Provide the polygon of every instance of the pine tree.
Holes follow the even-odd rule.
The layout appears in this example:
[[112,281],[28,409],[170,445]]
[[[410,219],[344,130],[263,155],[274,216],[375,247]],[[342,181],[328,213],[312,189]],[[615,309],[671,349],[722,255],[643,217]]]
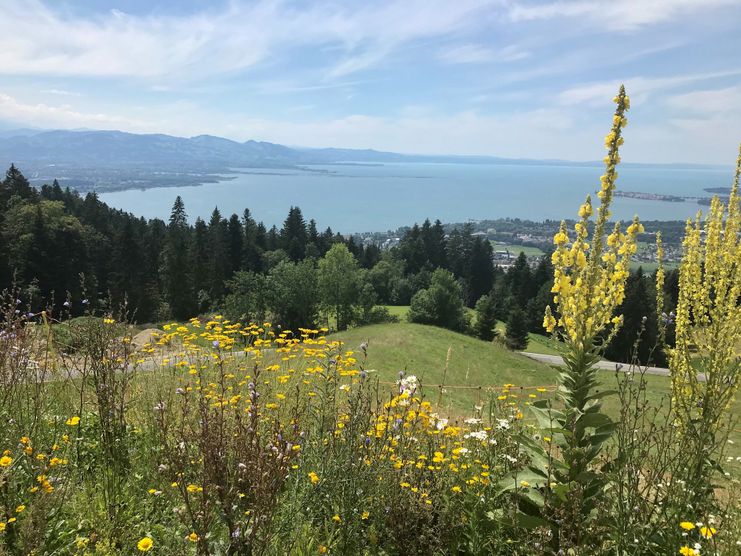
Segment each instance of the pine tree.
[[506,324],[505,341],[508,347],[513,350],[526,350],[529,340],[525,313],[517,306],[510,311]]
[[661,349],[657,349],[658,329],[656,311],[654,283],[645,276],[640,266],[637,271],[631,274],[626,281],[625,292],[625,297],[621,305],[616,310],[616,314],[623,314],[623,324],[605,350],[605,357],[611,360],[630,364],[635,356],[640,364],[644,365],[650,363],[661,366],[666,365],[666,357]]
[[229,260],[229,270],[227,280],[236,272],[242,268],[242,258],[244,247],[244,231],[240,220],[237,214],[232,214],[228,222],[227,229],[228,256]]
[[476,238],[473,243],[470,257],[466,266],[466,279],[468,286],[467,297],[468,305],[471,306],[480,298],[491,290],[493,285],[494,275],[493,254],[490,242],[481,238]]
[[506,277],[506,281],[511,295],[518,306],[522,309],[526,308],[527,303],[533,294],[532,287],[532,275],[525,255],[522,251],[517,258],[514,264],[508,271]]
[[214,208],[208,226],[208,249],[209,273],[207,286],[207,290],[210,298],[213,303],[218,303],[223,297],[225,289],[225,282],[228,278],[230,274],[230,263],[228,249],[228,229],[226,220],[222,218],[218,208]]
[[130,218],[126,218],[121,229],[117,233],[114,240],[112,257],[113,265],[110,282],[110,288],[114,311],[126,301],[128,311],[136,313],[139,308],[140,299],[139,292],[141,272],[139,246],[136,240],[133,223]]
[[262,270],[262,266],[261,255],[264,248],[264,226],[257,224],[251,215],[249,209],[245,209],[243,215],[243,228],[244,234],[242,260],[242,268],[249,271],[258,272]]
[[205,222],[199,216],[196,220],[190,245],[189,254],[193,284],[193,288],[198,304],[198,312],[203,311],[208,309],[211,301],[209,292],[210,278],[210,262],[208,228]]
[[182,199],[179,195],[175,201],[171,212],[163,254],[164,264],[164,281],[167,299],[173,317],[179,320],[185,320],[193,315],[195,306],[189,255],[189,232],[186,213]]
[[307,232],[306,225],[299,207],[291,207],[280,234],[280,241],[279,246],[285,250],[291,260],[295,262],[305,259],[307,240]]
[[15,165],[11,164],[10,168],[7,170],[5,179],[0,185],[0,200],[3,206],[13,197],[17,197],[23,199],[34,199],[38,197],[38,193]]
[[427,266],[427,257],[426,250],[420,227],[416,223],[414,226],[405,233],[401,240],[398,248],[401,259],[405,262],[407,274],[416,274]]
[[476,317],[474,327],[475,335],[482,340],[489,341],[493,340],[497,333],[495,327],[497,322],[496,313],[496,304],[494,298],[489,295],[483,295],[477,302],[475,307]]

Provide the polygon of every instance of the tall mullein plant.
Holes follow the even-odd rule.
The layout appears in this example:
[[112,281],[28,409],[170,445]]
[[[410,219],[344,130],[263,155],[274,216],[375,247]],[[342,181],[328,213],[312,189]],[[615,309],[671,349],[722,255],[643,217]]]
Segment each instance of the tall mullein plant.
[[[727,207],[716,197],[712,200],[709,213],[704,223],[699,212],[694,222],[688,219],[683,244],[683,254],[679,272],[679,296],[676,310],[675,347],[669,351],[672,387],[672,403],[680,435],[690,448],[685,480],[693,494],[695,503],[702,506],[712,490],[711,478],[724,445],[729,415],[727,410],[741,383],[741,358],[739,352],[741,337],[741,243],[739,236],[741,225],[739,182],[741,171],[741,146]],[[696,507],[697,512],[708,508]]]
[[[594,210],[589,196],[580,208],[572,240],[564,221],[554,239],[556,248],[552,258],[555,272],[553,289],[557,317],[547,308],[543,326],[564,341],[563,357],[565,365],[559,376],[558,394],[564,409],[553,409],[545,399],[531,406],[548,441],[545,445],[525,440],[531,463],[525,479],[517,477],[513,485],[520,491],[523,510],[534,510],[551,525],[554,546],[574,546],[584,544],[587,528],[583,526],[593,516],[604,482],[595,462],[613,432],[614,424],[602,411],[601,399],[608,393],[599,389],[597,363],[606,344],[622,323],[622,317],[614,317],[615,311],[623,300],[630,259],[636,249],[636,236],[643,230],[637,218],[624,230],[618,222],[609,230],[610,208],[615,188],[620,147],[623,142],[622,132],[627,122],[625,115],[629,108],[629,99],[622,86],[614,101],[616,105],[612,128],[605,140],[608,153],[604,160],[606,169],[601,179],[600,202],[590,240],[589,235]],[[538,496],[532,496],[533,487],[537,488]],[[521,489],[523,482],[529,486]]]

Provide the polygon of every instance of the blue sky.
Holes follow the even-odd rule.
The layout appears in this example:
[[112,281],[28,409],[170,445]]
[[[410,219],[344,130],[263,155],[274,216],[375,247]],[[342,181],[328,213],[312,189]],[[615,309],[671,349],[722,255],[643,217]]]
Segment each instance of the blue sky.
[[0,121],[4,127],[89,128],[183,135],[214,134],[238,140],[258,139],[299,146],[369,148],[414,153],[484,154],[509,157],[590,160],[602,158],[602,139],[611,121],[611,98],[622,81],[633,99],[622,160],[636,162],[681,162],[733,164],[741,137],[741,0],[367,0],[363,1],[197,0],[60,1],[0,0]]

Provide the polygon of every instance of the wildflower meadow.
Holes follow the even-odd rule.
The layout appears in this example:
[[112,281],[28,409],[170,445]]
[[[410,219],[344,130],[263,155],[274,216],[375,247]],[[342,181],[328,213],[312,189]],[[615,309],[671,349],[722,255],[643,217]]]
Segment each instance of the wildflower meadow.
[[707,213],[686,224],[676,314],[663,314],[663,267],[656,272],[661,346],[668,353],[670,394],[657,403],[647,387],[646,368],[637,362],[612,372],[596,365],[624,320],[619,312],[641,224],[637,217],[626,225],[612,222],[610,212],[630,102],[623,88],[617,94],[596,208],[587,196],[572,230],[564,223],[554,238],[554,308],[547,308],[543,324],[561,350],[564,367],[549,368],[540,385],[525,389],[516,384],[481,384],[487,394],[464,408],[441,404],[442,386],[423,383],[420,369],[401,371],[388,381],[366,365],[374,344],[347,345],[320,328],[283,329],[268,322],[244,322],[217,315],[167,323],[144,342],[137,341],[125,309],[71,319],[51,311],[29,312],[11,290],[3,295],[0,337],[0,413],[0,555],[105,555],[146,553],[164,555],[489,555],[729,555],[741,553],[740,447],[731,442],[740,425],[731,408],[741,382],[741,217],[738,192],[741,155],[727,204],[716,198]]

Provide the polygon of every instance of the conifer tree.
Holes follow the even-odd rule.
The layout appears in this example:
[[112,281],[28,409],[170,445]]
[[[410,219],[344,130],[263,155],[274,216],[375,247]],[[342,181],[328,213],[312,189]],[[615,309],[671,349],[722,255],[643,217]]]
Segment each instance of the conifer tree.
[[193,316],[194,308],[194,297],[189,255],[189,232],[186,213],[182,199],[179,195],[175,201],[171,212],[163,254],[164,264],[164,280],[167,299],[173,317],[181,321]]
[[244,209],[242,221],[244,236],[243,243],[242,264],[242,268],[249,271],[258,272],[262,270],[261,254],[264,249],[264,226],[258,225],[252,217],[249,209]]
[[194,292],[197,300],[199,312],[208,309],[211,301],[209,292],[210,276],[209,233],[206,224],[199,216],[196,220],[189,249],[189,254],[193,283]]
[[307,229],[300,208],[296,207],[291,207],[280,234],[280,241],[279,246],[284,249],[292,261],[299,261],[304,259],[306,250],[307,240]]
[[[228,249],[228,233],[227,222],[222,218],[218,208],[214,208],[208,226],[208,250],[209,272],[207,288],[210,298],[215,304],[222,299],[225,289],[225,282],[230,275],[230,265]],[[194,285],[198,288],[198,283]]]
[[513,350],[526,350],[529,338],[528,337],[527,323],[524,311],[516,306],[510,312],[506,324],[505,341],[508,347]]
[[496,304],[494,298],[490,295],[483,295],[477,302],[475,307],[476,315],[474,330],[476,336],[481,339],[487,341],[492,341],[497,334],[495,328],[497,322],[496,315]]
[[227,225],[227,239],[229,263],[227,280],[236,272],[242,268],[242,258],[244,247],[244,231],[240,220],[237,214],[232,214]]
[[468,305],[471,306],[480,298],[492,289],[494,277],[493,253],[491,245],[488,240],[477,238],[473,241],[471,254],[466,266],[465,278],[468,285],[467,297]]

